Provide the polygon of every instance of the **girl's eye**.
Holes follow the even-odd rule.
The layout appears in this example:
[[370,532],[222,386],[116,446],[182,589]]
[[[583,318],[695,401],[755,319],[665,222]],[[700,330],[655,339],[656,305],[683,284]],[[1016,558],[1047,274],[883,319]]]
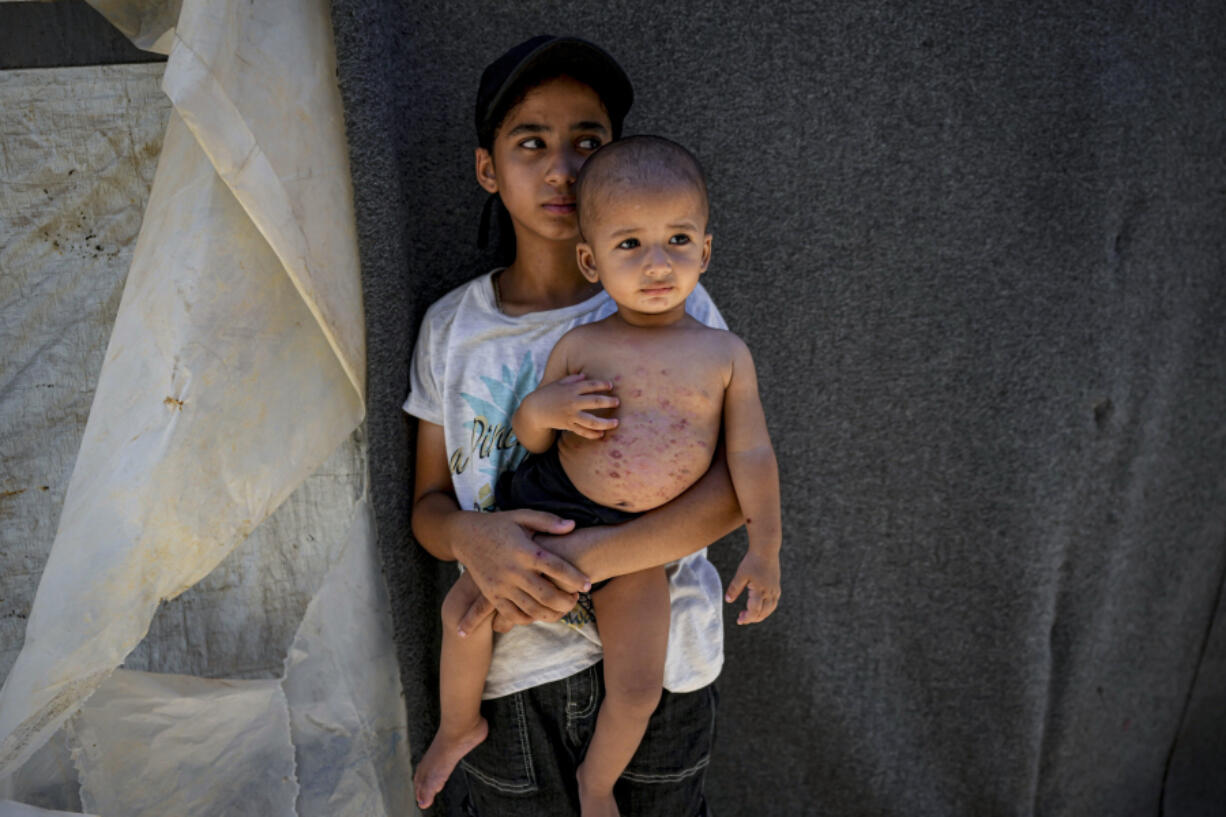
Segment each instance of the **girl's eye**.
[[530,137],[520,142],[518,146],[532,150],[538,150],[544,148],[544,141],[539,137]]
[[679,234],[672,236],[669,240],[670,244],[677,245],[684,245],[690,243],[690,237],[685,234]]
[[578,140],[577,147],[582,150],[593,151],[600,147],[602,143],[598,137],[592,136],[585,136]]
[[637,248],[639,245],[639,240],[636,238],[629,238],[624,240],[617,245],[617,249],[627,250]]

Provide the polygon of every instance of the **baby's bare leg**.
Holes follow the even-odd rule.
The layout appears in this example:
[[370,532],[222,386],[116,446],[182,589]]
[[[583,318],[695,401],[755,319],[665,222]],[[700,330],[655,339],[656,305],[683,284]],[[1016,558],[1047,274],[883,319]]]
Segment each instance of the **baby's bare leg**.
[[488,724],[480,714],[481,697],[492,654],[492,616],[485,619],[463,639],[458,634],[459,621],[481,592],[466,571],[448,592],[442,607],[443,628],[440,667],[440,726],[434,738],[416,769],[413,780],[416,799],[421,808],[428,807],[446,782],[458,762],[473,748],[484,740],[488,731]]
[[670,601],[667,577],[662,567],[615,578],[593,595],[598,628],[603,645],[606,694],[598,715],[594,733],[585,758],[578,770],[579,791],[582,817],[606,817],[619,814],[612,793],[613,786],[633,756],[660,699],[669,628]]

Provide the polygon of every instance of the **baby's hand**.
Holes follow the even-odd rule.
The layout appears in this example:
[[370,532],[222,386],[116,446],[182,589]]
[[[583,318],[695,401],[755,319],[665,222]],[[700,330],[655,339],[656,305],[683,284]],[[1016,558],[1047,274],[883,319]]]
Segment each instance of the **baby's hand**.
[[732,603],[738,598],[743,590],[748,586],[749,592],[746,609],[740,612],[737,619],[738,626],[762,621],[776,609],[781,594],[780,583],[780,565],[778,555],[764,556],[750,551],[742,560],[726,592],[726,601]]
[[562,431],[568,431],[589,439],[601,439],[605,431],[617,427],[618,419],[593,415],[592,410],[616,408],[619,404],[618,398],[602,392],[612,391],[612,384],[606,381],[588,379],[584,373],[575,373],[538,388],[524,402],[531,402],[530,410],[541,426]]

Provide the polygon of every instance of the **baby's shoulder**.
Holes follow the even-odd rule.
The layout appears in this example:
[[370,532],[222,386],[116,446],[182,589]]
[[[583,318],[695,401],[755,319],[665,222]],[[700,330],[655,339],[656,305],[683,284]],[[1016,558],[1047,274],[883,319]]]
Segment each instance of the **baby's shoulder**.
[[691,342],[700,344],[705,348],[715,353],[730,359],[748,352],[748,346],[739,336],[729,330],[707,326],[697,321],[691,321],[686,327],[686,332]]
[[555,345],[560,346],[572,345],[580,343],[588,343],[607,331],[605,325],[608,318],[599,320],[578,324],[565,331],[559,338]]

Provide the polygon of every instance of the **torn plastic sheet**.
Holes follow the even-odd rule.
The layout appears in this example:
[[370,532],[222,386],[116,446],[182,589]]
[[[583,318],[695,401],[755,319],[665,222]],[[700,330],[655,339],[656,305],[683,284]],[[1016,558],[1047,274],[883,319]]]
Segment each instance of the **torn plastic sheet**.
[[[0,318],[0,525],[0,680],[7,674],[21,647],[25,621],[48,553],[138,232],[171,106],[159,88],[163,65],[135,64],[0,72]],[[123,664],[130,669],[225,678],[273,678],[281,676],[285,656],[309,602],[343,548],[355,504],[364,492],[365,457],[360,434],[353,434],[210,574],[183,594],[159,607],[147,634]],[[0,778],[0,798],[70,813],[80,812],[79,779],[61,730],[10,776]]]
[[299,484],[358,423],[362,414],[363,332],[349,183],[326,4],[188,2],[183,10],[164,84],[200,143],[175,115],[169,126],[150,202],[52,548],[27,626],[25,645],[0,692],[0,778],[28,756],[99,686],[141,638],[160,599],[173,598],[207,573]]
[[278,680],[232,681],[120,670],[111,675],[69,723],[69,743],[81,773],[83,805],[88,812],[129,817],[211,817],[216,814],[231,817],[294,817],[297,792],[286,702]]
[[[254,802],[263,803],[280,792],[259,770],[280,767],[282,749],[291,741],[299,790],[295,812],[300,817],[387,817],[417,813],[412,795],[407,737],[387,591],[378,567],[371,511],[366,501],[351,506],[349,530],[330,546],[334,562],[303,618],[285,663],[284,702],[277,696],[231,698],[235,691],[258,689],[278,681],[241,682],[119,671],[67,723],[75,758],[70,758],[64,732],[56,735],[10,778],[0,781],[0,795],[31,803],[80,808],[80,802],[62,803],[66,788],[82,788],[85,803],[102,814],[161,814],[162,803],[174,803],[176,815],[254,813],[231,808],[235,763],[245,770],[241,787],[263,792]],[[219,731],[230,735],[225,764],[213,761]],[[290,724],[288,736],[279,724]]]
[[14,774],[0,780],[0,800],[5,799],[61,813],[78,813],[82,811],[80,796],[80,779],[68,746],[65,730],[61,730],[32,755]]
[[258,4],[233,0],[188,0],[183,5],[162,86],[214,165],[277,255],[331,345],[359,400],[365,396],[365,338],[350,176],[327,0],[264,0]]
[[25,645],[0,695],[0,734],[6,734],[0,759],[6,766],[30,742],[54,730],[142,638],[159,600],[176,596],[208,573],[330,453],[360,418],[360,406],[330,348],[273,255],[177,117],[172,117],[150,202],[51,553],[28,621]]
[[85,0],[140,49],[162,54],[169,54],[174,40],[175,26],[179,16],[181,0],[166,0],[162,2],[149,2],[145,0]]
[[[22,646],[26,620],[51,544],[148,197],[171,106],[159,87],[163,64],[134,64],[0,72],[0,269],[0,480],[0,680],[6,676]],[[362,495],[365,460],[357,434],[346,440],[293,494],[211,573],[185,593],[159,607],[146,636],[123,663],[129,669],[230,678],[279,677],[287,650],[304,612],[344,540],[354,502]],[[48,804],[14,795],[10,798],[49,808]]]
[[[308,608],[286,661],[282,681],[230,681],[119,671],[109,679],[68,724],[73,757],[80,771],[83,804],[101,814],[144,815],[259,815],[294,814],[300,817],[387,817],[414,813],[404,718],[387,591],[377,567],[371,512],[366,502],[358,502],[337,559]],[[299,784],[296,808],[284,783]]]

